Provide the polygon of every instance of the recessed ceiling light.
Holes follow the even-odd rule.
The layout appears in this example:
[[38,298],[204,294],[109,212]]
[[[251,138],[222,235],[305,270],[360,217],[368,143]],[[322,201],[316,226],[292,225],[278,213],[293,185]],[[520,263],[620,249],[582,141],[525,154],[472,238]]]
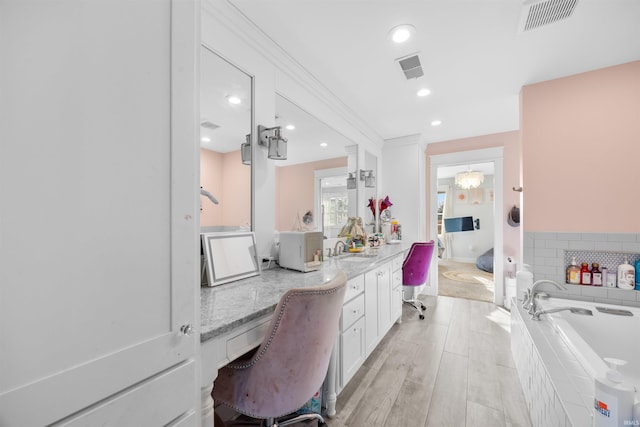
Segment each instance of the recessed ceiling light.
[[293,130],[295,129],[295,125],[291,124],[287,124],[289,125],[286,125],[286,129],[289,130]]
[[390,33],[390,38],[396,43],[403,43],[410,39],[413,35],[416,29],[412,25],[406,24],[402,24],[404,25],[399,25],[391,29]]
[[442,121],[440,120],[435,120],[431,122],[431,126],[438,126],[442,124]]
[[422,88],[417,92],[417,96],[423,97],[428,95],[432,92],[430,90],[426,88]]
[[239,97],[232,95],[231,95],[227,97],[229,103],[236,105],[241,103],[241,99]]
[[203,142],[211,142],[211,139],[208,137],[202,137],[201,140]]
[[325,142],[321,142],[320,145],[322,147],[326,147],[329,145]]

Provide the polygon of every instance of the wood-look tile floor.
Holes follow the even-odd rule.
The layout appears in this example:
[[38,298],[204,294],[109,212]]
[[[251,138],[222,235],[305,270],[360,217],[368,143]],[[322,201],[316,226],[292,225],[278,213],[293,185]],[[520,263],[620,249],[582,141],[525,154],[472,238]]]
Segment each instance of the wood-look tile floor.
[[426,296],[423,301],[427,307],[424,320],[419,320],[416,310],[404,304],[401,324],[395,325],[338,397],[336,417],[327,420],[327,426],[334,427],[386,426],[421,427],[465,426],[470,427],[531,426],[525,402],[510,350],[510,321],[509,312],[490,303],[442,296],[436,297]]

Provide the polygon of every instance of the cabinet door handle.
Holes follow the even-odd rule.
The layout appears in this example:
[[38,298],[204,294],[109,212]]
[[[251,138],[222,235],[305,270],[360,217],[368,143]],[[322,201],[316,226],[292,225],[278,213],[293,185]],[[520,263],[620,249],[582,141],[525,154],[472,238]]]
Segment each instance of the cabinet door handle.
[[354,328],[353,331],[355,333],[360,333],[360,329],[358,328]]
[[190,324],[186,324],[181,326],[180,329],[181,334],[185,336],[191,336],[193,333],[193,328]]
[[360,311],[358,309],[354,309],[353,312],[353,314],[356,314]]

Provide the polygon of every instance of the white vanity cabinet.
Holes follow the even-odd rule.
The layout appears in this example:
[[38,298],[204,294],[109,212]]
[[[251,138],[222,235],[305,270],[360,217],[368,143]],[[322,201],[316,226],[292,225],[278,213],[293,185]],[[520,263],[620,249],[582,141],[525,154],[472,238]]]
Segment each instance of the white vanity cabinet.
[[391,311],[392,304],[391,277],[391,268],[392,262],[387,262],[372,270],[365,274],[365,310],[366,314],[365,335],[366,356],[370,355],[375,348],[390,328],[392,324]]
[[342,388],[352,377],[365,360],[365,309],[364,276],[360,275],[355,278],[348,281],[347,287],[340,325],[340,336],[339,340],[340,356],[339,384]]
[[[198,121],[196,102],[199,3],[192,1],[123,1],[93,2],[70,0],[62,2],[0,2],[3,72],[0,82],[0,110],[5,117],[0,128],[0,182],[12,184],[3,186],[0,237],[0,426],[122,426],[199,425],[196,360],[199,296],[198,218]],[[45,133],[34,139],[35,127]]]
[[391,262],[391,317],[392,321],[401,319],[402,309],[402,291],[403,293],[402,284],[402,267],[404,259],[401,255],[394,258]]

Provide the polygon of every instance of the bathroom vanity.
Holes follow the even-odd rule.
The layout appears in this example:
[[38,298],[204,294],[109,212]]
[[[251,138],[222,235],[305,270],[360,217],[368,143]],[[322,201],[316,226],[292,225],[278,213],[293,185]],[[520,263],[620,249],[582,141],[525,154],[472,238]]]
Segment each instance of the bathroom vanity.
[[340,269],[347,274],[348,280],[339,330],[326,379],[327,387],[327,415],[334,415],[337,396],[390,329],[395,321],[400,321],[402,310],[402,263],[409,244],[386,245],[377,249],[370,249],[366,256],[358,255],[344,255],[327,259],[320,270],[307,273],[301,273],[280,268],[265,270],[260,275],[213,288],[201,288],[201,327],[200,332],[202,367],[201,382],[202,412],[202,425],[210,426],[213,422],[213,402],[210,396],[218,369],[260,344],[267,331],[271,317],[282,294],[290,288],[312,286],[329,281]]

